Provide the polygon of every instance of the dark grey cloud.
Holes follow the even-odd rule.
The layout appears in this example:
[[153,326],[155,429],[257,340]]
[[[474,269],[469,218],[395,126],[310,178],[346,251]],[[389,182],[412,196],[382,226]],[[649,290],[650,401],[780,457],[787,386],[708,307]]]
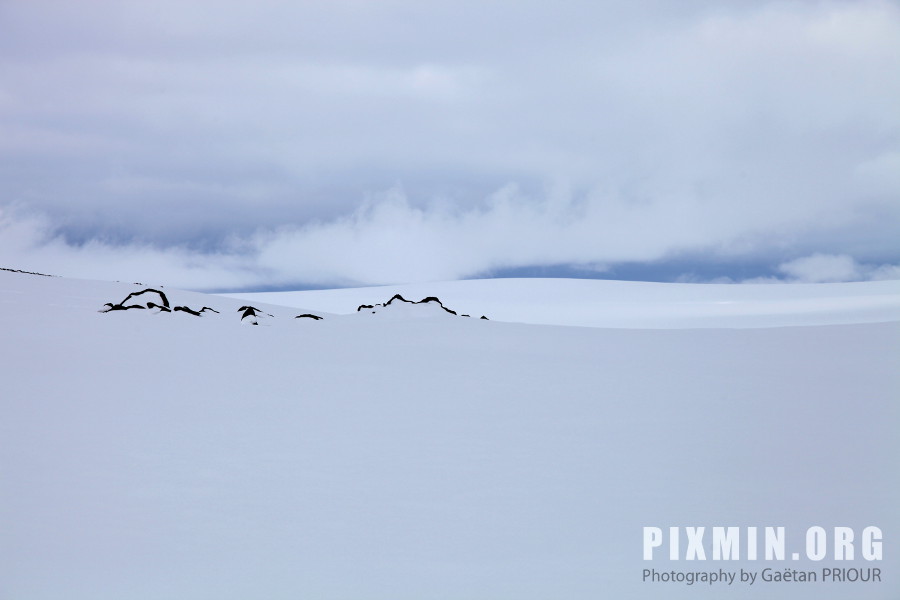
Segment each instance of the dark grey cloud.
[[900,260],[900,6],[891,2],[570,2],[558,7],[542,2],[105,2],[73,3],[25,0],[0,3],[0,211],[0,252],[6,262],[73,275],[111,277],[129,268],[184,285],[219,287],[318,281],[371,283],[473,276],[497,270],[564,263],[593,268],[693,256],[777,265],[816,255],[844,257],[872,268],[840,271],[860,276]]

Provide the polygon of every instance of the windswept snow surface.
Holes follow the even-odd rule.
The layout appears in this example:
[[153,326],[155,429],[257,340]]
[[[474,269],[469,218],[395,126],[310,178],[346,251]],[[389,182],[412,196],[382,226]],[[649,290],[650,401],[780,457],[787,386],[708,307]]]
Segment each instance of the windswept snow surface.
[[[266,314],[255,327],[240,323],[242,300],[147,286],[41,277],[0,271],[0,598],[7,600],[486,599],[715,598],[896,600],[900,595],[900,468],[900,374],[900,323],[890,308],[874,323],[862,323],[893,294],[880,285],[794,289],[814,306],[826,290],[831,325],[744,329],[731,320],[713,328],[700,309],[718,302],[708,287],[627,286],[634,302],[658,305],[659,315],[632,328],[556,327],[461,318],[442,312],[356,313],[322,301],[295,307],[253,304]],[[666,544],[650,562],[642,559],[642,527],[707,527],[704,548],[711,559],[710,527],[785,527],[786,561],[748,561],[743,539],[740,561],[690,560],[670,561]],[[881,583],[811,583],[699,584],[642,582],[642,571],[817,570],[834,567],[880,568]],[[817,563],[805,557],[806,528],[879,526],[884,534],[883,561],[864,561],[859,543],[853,561],[834,562],[832,555]],[[447,287],[403,294],[414,299],[434,294],[455,310],[501,319],[538,310],[539,296],[468,306]],[[147,310],[96,312],[143,287],[164,289],[173,304],[214,307],[220,314],[153,313]],[[641,329],[664,320],[668,294],[692,300],[705,329]],[[790,296],[787,286],[765,286],[748,291],[741,314],[769,314]],[[547,283],[542,298],[553,299],[560,314],[575,305],[593,326],[603,322],[565,281]],[[488,299],[500,282],[465,282],[468,294]],[[292,317],[328,308],[332,311],[319,321]],[[364,302],[384,302],[392,295],[378,293]],[[809,314],[799,311],[792,320],[809,324]]]
[[531,279],[475,280],[327,290],[233,294],[228,296],[291,306],[302,306],[338,313],[350,313],[363,303],[383,302],[397,292],[408,298],[438,296],[445,304],[465,313],[486,315],[494,320],[523,323],[618,328],[745,328],[900,321],[900,281],[823,284],[675,284],[569,279]]

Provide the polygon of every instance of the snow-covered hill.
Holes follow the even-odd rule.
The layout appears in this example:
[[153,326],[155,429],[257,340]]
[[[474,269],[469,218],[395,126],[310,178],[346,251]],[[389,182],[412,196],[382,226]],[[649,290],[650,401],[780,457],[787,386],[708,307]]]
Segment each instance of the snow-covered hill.
[[[146,285],[71,280],[0,271],[0,597],[5,600],[388,599],[671,598],[896,599],[900,591],[897,537],[900,533],[900,409],[900,320],[897,316],[897,284],[731,287],[739,299],[727,300],[720,287],[599,284],[610,303],[577,292],[585,282],[470,282],[377,290],[360,298],[347,291],[227,298]],[[667,545],[652,562],[641,559],[643,527],[785,526],[786,561],[669,561]],[[834,568],[881,568],[882,583],[775,583],[695,585],[642,582],[643,569],[694,571]],[[880,527],[884,534],[883,561],[865,562],[858,542],[854,561],[811,561],[805,556],[804,533],[814,526]],[[214,308],[201,316],[152,308],[98,312],[147,287],[164,292],[170,305]],[[445,306],[489,320],[454,316],[431,303],[357,312],[358,304],[384,303],[397,291],[414,300],[437,295]],[[512,323],[519,314],[540,320],[551,314],[576,328]],[[242,308],[249,303],[259,311],[258,326],[248,326]],[[762,322],[811,326],[758,328]],[[599,328],[617,312],[616,329]]]
[[375,287],[289,292],[274,292],[230,295],[236,298],[343,313],[355,312],[357,305],[389,298],[394,294],[418,298],[433,295],[464,312],[486,314],[492,319],[511,322],[615,328],[740,328],[900,321],[900,280],[856,283],[777,285],[673,284],[567,279],[536,279],[532,278],[455,281]]

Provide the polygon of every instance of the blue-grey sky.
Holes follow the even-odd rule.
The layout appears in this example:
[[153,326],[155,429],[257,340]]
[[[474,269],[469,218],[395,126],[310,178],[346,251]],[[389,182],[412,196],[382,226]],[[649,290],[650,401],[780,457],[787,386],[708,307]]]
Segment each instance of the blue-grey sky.
[[789,281],[834,281],[900,277],[900,2],[884,0],[838,1],[467,1],[89,1],[7,0],[0,2],[0,266],[86,278],[149,280],[197,290],[395,283],[521,273],[676,279],[692,281],[774,278]]

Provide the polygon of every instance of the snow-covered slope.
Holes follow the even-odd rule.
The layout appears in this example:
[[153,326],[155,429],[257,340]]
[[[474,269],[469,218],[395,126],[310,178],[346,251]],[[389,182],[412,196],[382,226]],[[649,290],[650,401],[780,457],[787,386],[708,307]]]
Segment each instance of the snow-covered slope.
[[[266,315],[252,328],[241,321],[242,300],[164,289],[171,304],[216,308],[201,317],[143,309],[99,313],[104,302],[118,303],[141,286],[0,273],[0,597],[5,600],[388,599],[547,599],[647,598],[896,599],[900,593],[897,537],[900,530],[900,408],[900,322],[755,329],[613,329],[541,326],[457,317],[431,306],[403,306],[404,314],[381,311],[296,319],[297,314],[325,309],[314,302],[297,308],[254,303]],[[790,560],[812,525],[883,529],[884,561],[847,560],[838,566],[882,569],[882,583],[776,583],[697,585],[642,582],[642,570],[682,571],[822,569],[835,561]],[[642,560],[642,527],[784,526],[787,538],[787,561],[696,561]],[[501,318],[503,305],[466,306],[464,300],[430,290],[417,296],[436,295],[450,308]],[[565,305],[564,282],[545,293]],[[391,294],[376,294],[365,302],[385,302]],[[858,293],[846,311],[866,304]]]
[[485,314],[494,320],[525,323],[625,328],[770,327],[796,325],[813,325],[900,321],[900,281],[827,284],[754,285],[674,284],[566,279],[493,279],[327,290],[236,294],[231,297],[291,306],[300,306],[337,313],[350,313],[360,304],[384,301],[397,292],[410,299],[434,296],[463,312]]

